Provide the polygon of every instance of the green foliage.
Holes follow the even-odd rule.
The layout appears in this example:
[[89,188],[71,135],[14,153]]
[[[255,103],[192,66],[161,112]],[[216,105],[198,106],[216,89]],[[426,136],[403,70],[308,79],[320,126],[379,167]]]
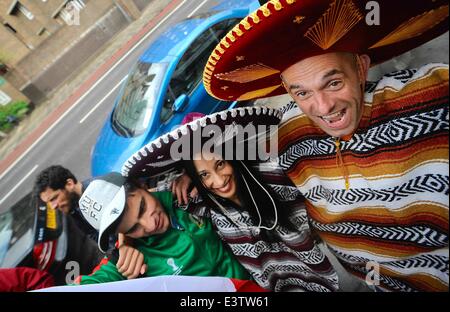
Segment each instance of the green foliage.
[[0,105],[0,131],[7,132],[11,130],[14,126],[29,110],[29,106],[26,102],[22,101],[17,101],[4,105]]

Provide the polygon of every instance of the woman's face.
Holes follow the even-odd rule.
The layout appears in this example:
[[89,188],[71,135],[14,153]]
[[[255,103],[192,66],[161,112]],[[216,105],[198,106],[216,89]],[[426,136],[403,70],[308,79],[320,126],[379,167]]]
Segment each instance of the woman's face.
[[194,165],[200,180],[207,190],[219,196],[233,201],[237,199],[237,190],[236,179],[233,168],[229,162],[221,159],[215,155],[203,155],[203,157],[194,157]]

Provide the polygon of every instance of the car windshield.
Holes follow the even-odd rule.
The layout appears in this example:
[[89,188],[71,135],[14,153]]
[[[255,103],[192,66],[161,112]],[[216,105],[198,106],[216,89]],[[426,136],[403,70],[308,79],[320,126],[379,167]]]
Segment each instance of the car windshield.
[[120,135],[126,137],[134,137],[143,133],[148,126],[151,119],[158,91],[167,67],[167,63],[149,63],[139,61],[130,72],[124,88],[123,93],[112,115],[112,128]]
[[28,194],[12,206],[10,210],[4,213],[0,214],[0,267],[13,267],[20,263],[27,254],[31,251],[34,241],[34,235],[33,231],[35,219],[36,210],[32,208],[32,205],[30,201],[30,194]]

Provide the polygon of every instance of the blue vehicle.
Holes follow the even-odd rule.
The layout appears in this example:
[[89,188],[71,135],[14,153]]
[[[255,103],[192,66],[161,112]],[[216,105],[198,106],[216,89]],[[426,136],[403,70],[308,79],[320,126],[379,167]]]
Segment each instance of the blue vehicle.
[[258,1],[232,1],[223,1],[209,12],[187,19],[171,27],[155,40],[141,56],[136,64],[130,71],[127,79],[122,86],[111,113],[102,129],[92,152],[91,170],[93,176],[101,175],[111,171],[120,171],[123,164],[134,152],[153,139],[173,129],[179,125],[186,114],[190,112],[200,112],[206,114],[238,106],[243,106],[247,103],[228,102],[217,100],[208,95],[202,83],[203,70],[210,54],[222,37],[250,12],[260,7]]

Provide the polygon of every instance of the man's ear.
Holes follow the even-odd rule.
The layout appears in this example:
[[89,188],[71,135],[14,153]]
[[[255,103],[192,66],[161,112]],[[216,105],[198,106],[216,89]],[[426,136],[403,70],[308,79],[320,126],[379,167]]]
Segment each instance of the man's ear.
[[76,184],[74,180],[70,178],[69,177],[66,181],[65,188],[67,191],[72,192],[73,192]]
[[357,65],[358,75],[361,82],[365,83],[367,79],[368,73],[370,66],[371,60],[370,62],[370,58],[367,54],[363,54],[361,55],[357,55]]

